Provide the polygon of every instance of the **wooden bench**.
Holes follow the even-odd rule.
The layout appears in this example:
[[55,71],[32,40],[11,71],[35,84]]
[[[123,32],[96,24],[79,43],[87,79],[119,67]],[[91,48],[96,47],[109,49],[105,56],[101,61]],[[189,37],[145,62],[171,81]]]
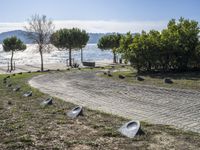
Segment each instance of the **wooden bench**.
[[95,62],[82,62],[83,66],[94,67],[95,67]]

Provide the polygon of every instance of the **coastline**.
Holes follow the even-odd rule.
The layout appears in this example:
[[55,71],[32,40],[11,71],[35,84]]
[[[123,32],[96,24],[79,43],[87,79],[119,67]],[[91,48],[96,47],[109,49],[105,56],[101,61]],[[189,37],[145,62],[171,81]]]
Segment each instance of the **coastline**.
[[[17,65],[15,70],[11,72],[7,72],[7,69],[8,67],[4,65],[0,65],[0,74],[10,74],[22,72],[27,72],[32,71],[30,72],[35,72],[39,70],[40,70],[40,64],[26,64],[24,65]],[[44,70],[55,70],[59,69],[60,70],[64,70],[68,68],[68,66],[64,63],[48,63],[44,64]],[[104,60],[100,61],[95,61],[97,67],[107,66],[112,64],[112,60]],[[83,65],[79,63],[80,67],[84,67],[85,66],[81,66]]]
[[[13,60],[14,63],[15,61],[16,66],[28,66],[26,65],[40,66],[40,56],[38,52],[37,53],[37,49],[36,45],[28,45],[27,49],[24,51],[15,52]],[[113,55],[111,51],[103,51],[99,49],[98,49],[96,44],[88,44],[83,50],[83,55],[84,61],[101,62],[102,65],[103,63],[108,61],[109,63],[111,62],[112,64]],[[61,66],[65,66],[66,62],[66,61],[68,58],[68,51],[59,51],[59,50],[55,48],[54,50],[54,48],[48,53],[49,52],[44,52],[43,56],[44,64],[48,66],[54,64],[60,64],[59,67]],[[0,44],[0,68],[3,68],[3,70],[7,70],[8,62],[10,62],[11,53],[8,53],[4,52]],[[75,62],[79,64],[81,64],[81,59],[80,61],[81,55],[80,49],[72,52],[72,58],[74,58]],[[63,67],[59,68],[60,69]]]

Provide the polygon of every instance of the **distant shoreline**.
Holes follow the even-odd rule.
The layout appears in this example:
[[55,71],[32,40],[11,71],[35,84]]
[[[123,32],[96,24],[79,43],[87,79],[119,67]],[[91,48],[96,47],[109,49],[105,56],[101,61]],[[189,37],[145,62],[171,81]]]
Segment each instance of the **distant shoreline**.
[[[20,65],[16,65],[16,70],[15,70],[11,72],[7,72],[8,67],[6,66],[8,65],[1,65],[0,63],[0,74],[8,74],[12,73],[27,72],[32,71],[30,72],[35,72],[39,70],[40,70],[40,64],[28,64]],[[44,70],[49,70],[47,69],[54,70],[58,70],[56,69],[64,70],[68,68],[68,66],[64,63],[45,63],[44,66]],[[111,60],[103,60],[101,61],[96,61],[96,66],[107,66],[113,63],[112,62]],[[81,65],[80,63],[80,67],[84,67]]]

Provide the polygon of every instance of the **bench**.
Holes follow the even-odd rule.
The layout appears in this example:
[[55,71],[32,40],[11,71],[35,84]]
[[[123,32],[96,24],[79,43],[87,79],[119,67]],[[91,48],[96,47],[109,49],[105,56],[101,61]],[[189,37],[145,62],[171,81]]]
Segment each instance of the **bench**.
[[94,67],[95,67],[95,62],[82,62],[83,66]]

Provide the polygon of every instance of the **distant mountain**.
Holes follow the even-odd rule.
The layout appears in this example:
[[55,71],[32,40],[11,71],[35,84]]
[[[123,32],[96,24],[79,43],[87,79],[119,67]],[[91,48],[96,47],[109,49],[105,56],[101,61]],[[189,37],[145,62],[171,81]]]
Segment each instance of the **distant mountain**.
[[[104,36],[107,35],[111,35],[114,33],[89,33],[90,38],[89,39],[88,43],[98,43],[99,39]],[[132,33],[133,37],[134,36],[138,33]],[[125,35],[125,33],[121,33],[119,34]]]
[[[33,42],[29,39],[28,39],[26,35],[28,33],[25,31],[19,30],[16,30],[12,31],[0,33],[0,44],[2,44],[3,40],[6,38],[13,36],[15,36],[23,41],[23,42],[27,44],[31,44]],[[102,36],[112,34],[110,33],[89,33],[89,38],[90,36],[88,43],[90,44],[94,44],[98,43],[98,41]]]
[[88,43],[98,43],[98,40],[105,35],[107,34],[104,33],[89,33],[89,38],[90,36]]
[[15,31],[11,31],[0,33],[0,44],[2,44],[3,40],[6,38],[10,37],[15,36],[20,39],[25,43],[27,44],[31,44],[33,42],[31,40],[27,38],[26,34],[27,32],[26,31],[18,30],[13,30]]

